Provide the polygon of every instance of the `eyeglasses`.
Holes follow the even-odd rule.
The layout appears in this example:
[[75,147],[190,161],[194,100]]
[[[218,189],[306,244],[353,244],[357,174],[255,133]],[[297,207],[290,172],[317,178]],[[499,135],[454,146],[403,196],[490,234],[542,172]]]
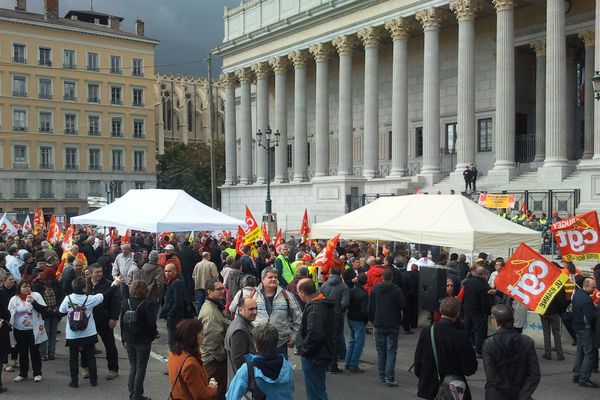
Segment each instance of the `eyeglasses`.
[[453,287],[455,286],[451,284],[447,284],[449,285],[446,285],[446,287]]

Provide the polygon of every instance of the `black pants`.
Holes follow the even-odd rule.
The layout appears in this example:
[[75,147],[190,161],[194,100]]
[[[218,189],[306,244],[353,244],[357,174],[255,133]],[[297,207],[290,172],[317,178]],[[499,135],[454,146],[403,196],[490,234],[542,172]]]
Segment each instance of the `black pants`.
[[407,308],[406,312],[410,325],[413,329],[417,328],[418,324],[418,318],[419,314],[418,305],[418,299],[417,295],[412,295],[407,297]]
[[129,398],[132,400],[140,400],[143,398],[144,390],[144,381],[148,362],[151,350],[151,345],[125,343],[125,347],[128,354],[130,369],[128,379]]
[[71,382],[78,383],[79,365],[78,367],[79,359],[79,353],[81,351],[82,359],[85,359],[85,364],[89,370],[90,382],[93,384],[97,383],[97,367],[94,352],[94,344],[92,343],[84,346],[78,346],[71,344],[69,347],[69,362],[71,378]]
[[98,335],[99,335],[105,347],[106,353],[106,357],[109,371],[119,372],[118,357],[118,353],[115,342],[114,331],[108,327],[108,321],[99,321],[96,326]]
[[[2,381],[2,373],[4,368],[0,365],[0,389],[3,386]],[[0,359],[3,360],[8,357],[8,352],[6,353],[4,353],[0,352]]]
[[19,375],[23,377],[28,377],[29,365],[29,356],[31,360],[33,372],[33,376],[42,375],[42,366],[41,355],[39,345],[36,345],[33,330],[24,330],[14,329],[14,335],[16,343],[16,348],[18,352],[19,356],[20,371]]
[[225,395],[227,391],[227,360],[217,361],[215,360],[205,364],[206,372],[208,379],[213,378],[219,383],[216,395],[215,400],[225,400]]
[[465,191],[469,191],[467,190],[471,189],[471,181],[466,179],[465,180]]

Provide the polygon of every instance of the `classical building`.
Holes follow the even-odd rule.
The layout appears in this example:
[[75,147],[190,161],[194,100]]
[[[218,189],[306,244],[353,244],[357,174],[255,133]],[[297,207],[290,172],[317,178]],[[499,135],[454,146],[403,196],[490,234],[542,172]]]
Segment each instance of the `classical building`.
[[27,12],[26,0],[17,0],[15,9],[0,9],[0,57],[3,67],[0,74],[0,206],[4,211],[31,212],[40,206],[49,214],[75,215],[88,211],[88,196],[106,196],[108,188],[116,198],[131,188],[151,188],[156,186],[155,166],[154,109],[154,52],[159,42],[144,36],[144,22],[137,20],[134,34],[121,29],[122,18],[93,11],[70,11],[63,17],[59,17],[59,0],[45,0],[45,12],[41,14]]
[[[202,77],[157,73],[154,87],[155,99],[156,133],[158,153],[163,155],[165,146],[175,143],[193,144],[198,143],[210,143],[212,126],[208,79]],[[212,100],[214,105],[215,125],[215,139],[224,140],[224,103],[223,92],[213,83],[213,95]]]
[[[246,204],[256,213],[264,212],[265,184],[268,176],[272,178],[273,207],[283,228],[298,230],[305,206],[315,222],[328,219],[348,211],[347,197],[379,193],[411,193],[417,186],[428,192],[463,190],[462,172],[469,163],[476,163],[480,174],[478,190],[521,190],[580,189],[579,209],[600,209],[600,103],[593,99],[592,76],[600,67],[599,14],[594,1],[534,0],[386,0],[371,2],[356,0],[250,0],[224,12],[225,36],[217,51],[223,58],[222,86],[225,90],[226,184],[221,188],[223,212],[240,217]],[[274,149],[274,165],[267,166],[266,151],[258,147],[256,132],[269,128],[280,133],[279,146]]]

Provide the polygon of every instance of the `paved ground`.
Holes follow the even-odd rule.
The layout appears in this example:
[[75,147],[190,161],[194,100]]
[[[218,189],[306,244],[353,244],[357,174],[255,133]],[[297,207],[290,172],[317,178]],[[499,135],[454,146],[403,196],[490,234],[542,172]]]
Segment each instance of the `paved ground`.
[[[57,349],[57,360],[45,362],[43,366],[43,383],[33,383],[32,379],[19,383],[12,382],[17,373],[3,373],[3,381],[10,391],[0,394],[0,399],[68,399],[76,395],[80,398],[128,399],[127,380],[128,363],[125,350],[119,345],[121,374],[116,380],[108,381],[104,378],[107,372],[104,354],[97,356],[99,369],[99,387],[90,387],[87,380],[80,380],[80,388],[74,389],[67,386],[69,378],[67,353],[62,334]],[[344,374],[328,375],[327,384],[330,399],[337,400],[376,398],[416,399],[416,379],[412,373],[407,371],[411,365],[417,338],[416,335],[401,335],[396,368],[399,385],[396,389],[385,387],[378,383],[373,335],[367,335],[367,340],[361,366],[367,373],[355,375]],[[600,389],[583,389],[570,383],[573,358],[572,354],[567,354],[567,360],[562,362],[540,359],[543,377],[534,398],[547,400],[577,398],[577,400],[590,400],[600,398]],[[163,321],[160,325],[161,338],[154,342],[153,348],[155,357],[150,360],[145,383],[146,395],[155,400],[167,398],[169,390],[167,376],[163,375],[167,365],[160,359],[166,354],[166,334]],[[483,399],[484,376],[481,362],[479,372],[468,380],[475,399]],[[298,357],[291,356],[291,360],[295,367],[295,399],[305,399],[303,380]],[[591,378],[600,384],[600,375],[596,375]],[[566,349],[572,352],[573,347],[568,345]],[[64,321],[60,328],[64,330]],[[98,347],[103,350],[101,343]]]

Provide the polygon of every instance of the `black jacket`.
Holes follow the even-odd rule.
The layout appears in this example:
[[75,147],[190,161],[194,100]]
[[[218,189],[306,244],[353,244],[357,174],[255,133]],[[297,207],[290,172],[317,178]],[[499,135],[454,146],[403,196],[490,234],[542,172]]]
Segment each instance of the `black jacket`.
[[353,267],[346,269],[343,274],[343,279],[349,289],[352,289],[355,285],[355,283],[351,281],[358,276],[358,274],[356,270],[355,271]]
[[572,304],[573,317],[572,322],[574,331],[582,330],[595,327],[595,310],[593,302],[589,294],[582,290],[583,289],[576,288],[573,295]]
[[491,305],[491,301],[492,297],[486,292],[491,289],[485,280],[474,276],[469,276],[463,283],[463,291],[462,308],[465,313],[476,315],[490,315]]
[[[42,316],[45,318],[47,317],[58,316],[58,309],[62,302],[64,298],[64,292],[59,282],[55,280],[54,284],[52,286],[57,303],[55,309],[51,309],[47,306],[46,313]],[[45,289],[45,284],[41,281],[37,281],[32,287],[32,291],[40,293],[43,296]]]
[[383,282],[374,286],[371,292],[369,304],[369,318],[375,328],[394,328],[398,329],[402,320],[402,310],[406,309],[405,299],[401,289],[392,282]]
[[530,400],[541,379],[540,369],[533,340],[529,337],[510,329],[511,330],[501,330],[487,339],[483,346],[482,355],[486,375],[485,400]]
[[194,294],[194,282],[192,278],[193,270],[195,266],[200,260],[200,258],[197,251],[188,246],[184,246],[178,253],[178,257],[180,261],[182,269],[182,275],[185,288],[186,294],[189,298],[193,298]]
[[[475,352],[465,332],[449,319],[443,318],[435,324],[434,333],[440,372],[443,377],[447,375],[468,376],[474,374],[477,370],[477,361]],[[428,399],[434,399],[439,389],[439,378],[433,354],[431,339],[431,328],[421,330],[414,357],[414,374],[419,378],[417,395],[421,398]],[[471,395],[467,384],[467,392],[463,400],[471,400]]]
[[185,316],[185,300],[184,283],[180,278],[176,278],[166,285],[165,288],[164,302],[161,310],[160,317],[164,319],[183,319]]
[[[124,299],[122,303],[120,321],[121,333],[123,342],[135,345],[147,345],[152,343],[158,333],[157,329],[155,313],[155,302],[149,299],[142,299],[131,297],[128,299]],[[131,332],[123,322],[123,315],[128,310],[137,310],[137,323],[141,326],[135,332]],[[129,303],[131,304],[131,308],[129,307]]]
[[369,301],[369,297],[365,289],[361,285],[357,285],[350,290],[350,297],[347,315],[348,320],[361,321],[367,323],[369,319],[368,308]]
[[106,324],[111,319],[117,321],[121,311],[121,300],[119,291],[111,288],[111,282],[104,278],[102,278],[95,286],[89,278],[87,283],[88,289],[87,295],[93,295],[101,293],[104,295],[104,299],[101,305],[94,308],[93,310],[93,314],[96,325]]
[[335,330],[334,309],[335,307],[334,302],[320,295],[308,303],[302,315],[302,323],[296,341],[299,354],[309,360],[313,366],[317,366],[328,365],[333,360],[334,348],[334,334]]

